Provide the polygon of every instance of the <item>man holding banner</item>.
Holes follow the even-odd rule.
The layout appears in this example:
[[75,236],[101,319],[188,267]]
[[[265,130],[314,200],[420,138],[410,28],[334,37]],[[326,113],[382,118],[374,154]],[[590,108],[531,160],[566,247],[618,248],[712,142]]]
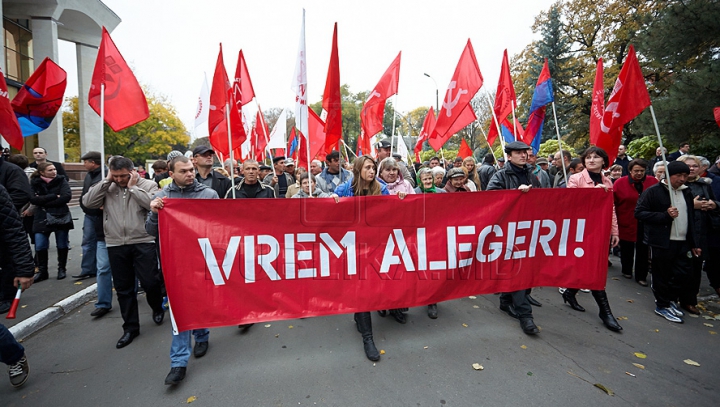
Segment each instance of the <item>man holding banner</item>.
[[[495,173],[490,180],[487,190],[516,189],[527,193],[532,187],[541,188],[539,180],[533,173],[533,167],[527,164],[528,151],[532,148],[523,142],[515,141],[504,146],[510,164]],[[519,290],[514,292],[502,293],[500,297],[500,309],[508,313],[511,317],[519,319],[523,332],[529,335],[536,335],[539,331],[533,320],[532,309],[526,290]]]

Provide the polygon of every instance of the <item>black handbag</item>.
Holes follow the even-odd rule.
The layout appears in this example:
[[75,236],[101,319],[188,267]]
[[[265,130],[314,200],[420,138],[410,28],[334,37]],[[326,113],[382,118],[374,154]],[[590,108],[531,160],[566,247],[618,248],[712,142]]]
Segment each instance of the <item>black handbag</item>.
[[60,215],[61,214],[46,213],[46,224],[49,226],[55,226],[66,225],[72,222],[72,216],[70,212]]

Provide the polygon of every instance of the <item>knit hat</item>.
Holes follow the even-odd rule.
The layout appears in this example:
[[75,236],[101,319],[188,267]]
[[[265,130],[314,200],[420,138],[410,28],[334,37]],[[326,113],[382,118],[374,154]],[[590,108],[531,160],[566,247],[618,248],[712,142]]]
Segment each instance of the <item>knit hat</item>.
[[674,161],[667,164],[667,171],[669,176],[670,176],[683,173],[688,174],[690,173],[690,169],[689,169],[688,165],[683,162],[678,161]]
[[168,162],[172,160],[173,158],[178,157],[184,155],[180,151],[174,150],[167,154],[167,160]]

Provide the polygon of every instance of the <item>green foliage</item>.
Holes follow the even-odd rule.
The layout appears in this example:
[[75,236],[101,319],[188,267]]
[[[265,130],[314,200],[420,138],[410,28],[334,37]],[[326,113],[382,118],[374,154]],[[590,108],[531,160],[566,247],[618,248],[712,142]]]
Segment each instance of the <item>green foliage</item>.
[[[631,141],[627,146],[627,154],[634,158],[642,158],[646,160],[654,158],[656,151],[659,146],[657,136],[649,135]],[[667,141],[663,136],[663,144],[667,149]]]
[[[558,142],[557,139],[550,139],[540,144],[537,156],[540,157],[547,157],[556,153],[559,152]],[[573,147],[564,141],[562,141],[561,145],[563,150],[569,151],[575,157],[577,153]]]
[[432,157],[436,156],[442,160],[443,156],[446,160],[453,161],[458,154],[458,149],[451,150],[443,149],[442,153],[438,151],[437,153],[430,149],[431,150],[423,151],[420,154],[421,162],[429,161]]
[[65,161],[70,162],[80,162],[81,150],[79,128],[78,101],[77,97],[65,98],[65,105],[63,109],[64,144],[65,152]]

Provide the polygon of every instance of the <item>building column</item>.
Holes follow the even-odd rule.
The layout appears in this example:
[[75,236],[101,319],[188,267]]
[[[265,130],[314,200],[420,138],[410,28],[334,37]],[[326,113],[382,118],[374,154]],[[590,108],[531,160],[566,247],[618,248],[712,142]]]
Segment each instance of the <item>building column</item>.
[[99,48],[85,44],[77,43],[76,45],[78,84],[79,131],[80,135],[81,155],[89,151],[101,151],[102,147],[101,137],[103,129],[100,117],[88,104],[88,96],[91,84],[94,67]]
[[[34,64],[36,69],[47,56],[57,63],[58,61],[58,43],[57,22],[51,18],[45,17],[32,17],[31,24],[33,39],[33,54]],[[48,128],[38,134],[39,146],[47,149],[47,158],[54,161],[65,162],[64,145],[64,137],[62,117],[62,110],[60,110]]]

